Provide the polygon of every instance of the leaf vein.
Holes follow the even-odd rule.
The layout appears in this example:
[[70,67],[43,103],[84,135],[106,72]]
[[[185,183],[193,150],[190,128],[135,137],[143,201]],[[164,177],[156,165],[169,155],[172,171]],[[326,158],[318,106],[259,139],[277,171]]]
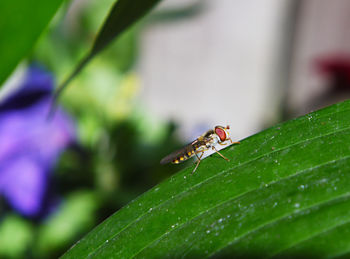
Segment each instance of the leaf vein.
[[[202,181],[194,185],[189,187],[188,189],[184,189],[182,192],[178,193],[174,196],[164,200],[152,208],[155,209],[160,207],[164,204],[175,197],[177,197],[195,188],[200,186],[205,183],[228,172],[236,169],[262,158],[274,153],[279,152],[291,147],[304,143],[308,142],[337,133],[339,133],[350,129],[350,127],[346,127],[339,130],[330,131],[325,134],[321,134],[317,136],[311,137],[313,138],[304,139],[301,141],[294,142],[294,143],[268,152],[246,161],[241,164],[237,164],[231,168],[226,169],[219,173],[209,177]],[[113,239],[133,224],[141,219],[147,214],[147,210],[145,212],[129,223],[116,233],[112,235],[109,239]],[[88,254],[88,256],[91,256],[97,252],[105,243],[103,242],[95,249]],[[316,117],[319,118],[325,117],[339,113],[340,113],[338,110],[333,113],[329,113],[324,116]],[[243,195],[247,193],[247,192],[240,194]],[[278,127],[278,126],[272,128],[272,129]],[[306,169],[310,171],[310,168]],[[177,227],[183,226],[183,224]],[[177,228],[173,228],[172,231]],[[286,177],[282,179],[287,179]],[[340,111],[344,112],[345,110]],[[199,216],[200,214],[196,215]],[[154,241],[150,242],[153,243]],[[235,197],[241,197],[237,196]],[[161,237],[165,234],[162,235]]]
[[[203,211],[182,224],[181,224],[175,228],[172,228],[170,231],[166,232],[157,238],[153,240],[147,245],[141,249],[135,254],[131,257],[134,257],[138,255],[143,250],[152,244],[163,238],[163,237],[167,235],[171,232],[187,224],[193,220],[210,211],[216,209],[220,206],[232,201],[238,198],[240,198],[249,193],[261,190],[262,189],[266,187],[259,187],[259,188],[251,190],[234,197],[232,197],[229,199],[219,203],[212,207]],[[350,158],[350,155],[345,157],[334,160],[328,161],[326,163],[320,164],[318,166],[305,169],[295,173],[295,174],[282,178],[277,181],[273,181],[269,183],[269,185],[276,184],[307,172],[313,169],[322,167],[332,163],[336,162]],[[276,219],[278,220],[284,218],[285,216],[284,216],[280,218],[277,218],[273,221],[268,222],[268,224],[264,224],[255,229],[252,229],[250,232],[251,232],[255,231],[264,226],[276,221]],[[234,241],[234,242],[238,241],[241,237],[235,240]],[[286,216],[292,214],[290,213],[285,215]],[[299,210],[299,212],[301,211],[303,210]],[[248,233],[243,234],[249,234],[249,232]],[[230,243],[226,244],[229,245]]]

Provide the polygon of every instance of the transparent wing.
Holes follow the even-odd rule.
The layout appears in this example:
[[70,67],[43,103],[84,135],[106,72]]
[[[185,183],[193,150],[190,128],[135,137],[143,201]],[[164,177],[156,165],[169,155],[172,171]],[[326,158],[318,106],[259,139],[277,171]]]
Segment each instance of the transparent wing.
[[[175,151],[163,158],[160,162],[160,164],[166,164],[171,162],[183,156],[187,156],[187,153],[192,151],[193,149],[192,145],[193,145],[194,142],[193,142],[189,144],[180,149]],[[193,155],[189,156],[188,155],[187,159],[182,160],[184,161],[191,157]]]

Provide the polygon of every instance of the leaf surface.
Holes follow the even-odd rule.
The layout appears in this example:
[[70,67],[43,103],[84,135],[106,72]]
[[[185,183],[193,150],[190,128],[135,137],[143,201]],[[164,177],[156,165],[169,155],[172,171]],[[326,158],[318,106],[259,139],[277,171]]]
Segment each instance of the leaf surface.
[[34,1],[22,0],[0,0],[0,33],[1,37],[0,44],[0,55],[1,59],[0,66],[0,86],[4,83],[6,79],[11,73],[21,60],[27,56],[40,35],[56,12],[63,0],[38,0]]
[[98,226],[66,253],[63,258],[89,257],[94,258],[183,258],[235,255],[249,256],[256,255],[269,257],[278,256],[290,256],[308,253],[322,257],[348,254],[350,249],[350,100],[272,127],[241,141],[240,145],[231,146],[221,151],[231,162],[226,161],[216,154],[203,160],[194,175],[191,174],[193,167],[183,170],[139,197]]

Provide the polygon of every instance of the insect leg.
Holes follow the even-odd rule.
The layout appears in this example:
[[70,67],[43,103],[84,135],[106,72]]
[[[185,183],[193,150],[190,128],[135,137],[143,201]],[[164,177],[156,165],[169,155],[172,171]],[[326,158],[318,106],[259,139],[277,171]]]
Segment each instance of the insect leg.
[[198,161],[193,171],[192,170],[192,174],[195,172],[199,165],[201,161],[201,157],[203,156],[204,152],[205,151],[201,151],[201,154],[199,158],[198,153],[200,152],[196,153],[198,152],[195,152],[196,158],[197,156]]
[[[228,138],[225,142],[228,140],[229,140],[231,144],[240,144],[240,142],[236,141],[238,142],[233,142],[231,138]],[[228,145],[225,143],[221,143],[219,142],[220,145]]]
[[223,158],[227,161],[231,161],[229,159],[224,156],[213,146],[212,145],[212,149],[217,153]]

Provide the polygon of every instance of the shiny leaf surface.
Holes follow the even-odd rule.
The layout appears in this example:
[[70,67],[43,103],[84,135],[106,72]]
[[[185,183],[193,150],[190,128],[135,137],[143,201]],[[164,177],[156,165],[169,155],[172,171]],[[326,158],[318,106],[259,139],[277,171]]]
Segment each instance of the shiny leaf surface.
[[275,126],[241,141],[240,145],[230,146],[221,152],[231,160],[226,161],[216,154],[203,160],[195,174],[191,174],[193,167],[185,169],[147,192],[110,217],[92,231],[65,254],[63,258],[87,257],[94,258],[185,258],[234,255],[247,256],[264,255],[268,257],[278,256],[313,255],[320,257],[331,257],[349,254],[350,248],[350,101],[346,101],[293,120]]

